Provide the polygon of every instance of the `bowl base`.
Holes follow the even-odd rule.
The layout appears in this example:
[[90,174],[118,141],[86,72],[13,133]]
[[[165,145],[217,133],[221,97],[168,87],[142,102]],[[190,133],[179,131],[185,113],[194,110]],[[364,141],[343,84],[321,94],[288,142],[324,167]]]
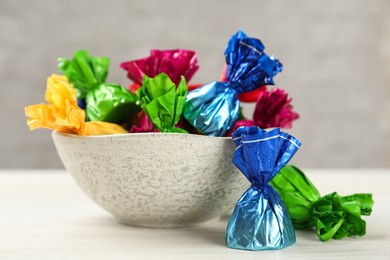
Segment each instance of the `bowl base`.
[[123,225],[135,227],[148,228],[168,229],[171,228],[184,228],[198,226],[205,225],[217,222],[222,218],[220,217],[209,220],[200,222],[193,223],[149,223],[151,222],[145,223],[137,223],[130,221],[132,220],[117,219],[116,218],[117,222]]

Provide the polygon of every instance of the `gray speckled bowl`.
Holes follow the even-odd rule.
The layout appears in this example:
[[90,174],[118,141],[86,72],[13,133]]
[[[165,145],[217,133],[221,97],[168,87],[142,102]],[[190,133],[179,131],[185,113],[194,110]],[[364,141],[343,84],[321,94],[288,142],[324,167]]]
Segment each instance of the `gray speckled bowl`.
[[65,167],[71,174],[83,191],[100,206],[112,214],[120,222],[128,225],[150,227],[177,227],[193,225],[219,219],[225,214],[232,209],[239,198],[249,186],[249,182],[245,178],[231,162],[235,147],[230,138],[200,136],[200,135],[165,133],[144,133],[117,135],[85,137],[54,132],[52,136],[59,155]]

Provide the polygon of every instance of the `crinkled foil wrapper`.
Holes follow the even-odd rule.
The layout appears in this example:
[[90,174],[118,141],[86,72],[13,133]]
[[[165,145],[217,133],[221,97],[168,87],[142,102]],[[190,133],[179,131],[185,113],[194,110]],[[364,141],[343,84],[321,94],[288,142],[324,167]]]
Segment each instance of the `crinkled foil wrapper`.
[[295,243],[295,231],[286,207],[279,195],[269,184],[273,177],[278,173],[281,168],[285,166],[299,148],[301,144],[297,139],[277,128],[268,132],[257,127],[247,127],[243,126],[234,132],[232,137],[236,146],[236,150],[232,161],[242,172],[251,183],[251,187],[244,193],[237,203],[229,222],[225,237],[227,246],[234,249],[255,250],[282,249]]

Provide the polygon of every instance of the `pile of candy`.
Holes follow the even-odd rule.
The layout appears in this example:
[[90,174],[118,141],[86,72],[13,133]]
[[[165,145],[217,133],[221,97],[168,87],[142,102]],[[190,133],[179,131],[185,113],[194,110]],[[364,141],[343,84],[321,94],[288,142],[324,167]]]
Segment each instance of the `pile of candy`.
[[318,237],[323,241],[327,241],[332,238],[337,239],[352,236],[363,236],[366,232],[366,223],[360,216],[371,214],[373,203],[372,194],[355,194],[347,196],[341,196],[334,192],[325,196],[321,197],[318,191],[301,170],[294,166],[286,165],[297,151],[301,144],[299,140],[277,128],[267,132],[255,126],[249,127],[244,126],[236,130],[232,137],[236,147],[232,161],[251,183],[250,188],[241,196],[236,205],[229,222],[226,233],[226,243],[229,247],[237,249],[252,250],[282,249],[295,243],[296,239],[294,229],[310,229],[315,228]]
[[[357,235],[362,236],[366,231],[365,221],[360,217],[371,213],[373,202],[370,194],[356,194],[344,197],[334,193],[321,197],[315,187],[298,168],[286,165],[302,144],[294,137],[280,130],[280,128],[290,128],[299,115],[293,111],[291,100],[284,90],[276,88],[267,91],[267,85],[274,85],[273,77],[282,70],[282,64],[276,59],[264,53],[264,45],[257,39],[248,37],[241,30],[231,38],[225,51],[226,64],[220,80],[206,84],[187,85],[199,67],[195,52],[187,50],[152,50],[150,56],[142,59],[121,63],[121,68],[127,71],[127,77],[134,82],[127,89],[117,84],[106,82],[110,59],[102,57],[90,57],[87,51],[83,50],[76,52],[72,60],[61,58],[57,66],[66,76],[54,75],[48,78],[46,94],[47,104],[40,104],[26,107],[25,112],[29,118],[27,122],[31,130],[42,127],[78,135],[95,135],[152,132],[166,132],[200,134],[212,136],[232,136],[236,149],[232,161],[248,179],[251,186],[238,201],[230,220],[226,234],[226,242],[229,247],[248,250],[280,249],[295,243],[295,229],[309,229],[315,227],[318,236],[323,241]],[[244,119],[239,102],[257,102],[252,119]],[[277,128],[267,132],[262,129]]]
[[[78,135],[92,135],[149,132],[169,132],[199,134],[214,136],[230,136],[239,126],[258,126],[262,128],[270,128],[275,127],[290,128],[299,115],[294,111],[287,93],[281,89],[267,90],[267,85],[274,85],[273,77],[282,70],[282,64],[276,59],[264,53],[264,45],[257,38],[249,38],[243,31],[238,31],[229,41],[225,52],[226,64],[219,81],[206,84],[187,85],[199,67],[195,51],[186,50],[152,50],[149,57],[121,63],[120,67],[126,71],[129,79],[133,81],[127,89],[117,84],[106,82],[110,60],[105,57],[91,57],[86,50],[77,51],[72,59],[60,58],[58,62],[58,68],[65,76],[53,75],[48,78],[46,96],[47,104],[32,105],[25,108],[25,113],[29,117],[28,124],[31,130],[42,127]],[[257,102],[252,119],[244,119],[239,102]]]

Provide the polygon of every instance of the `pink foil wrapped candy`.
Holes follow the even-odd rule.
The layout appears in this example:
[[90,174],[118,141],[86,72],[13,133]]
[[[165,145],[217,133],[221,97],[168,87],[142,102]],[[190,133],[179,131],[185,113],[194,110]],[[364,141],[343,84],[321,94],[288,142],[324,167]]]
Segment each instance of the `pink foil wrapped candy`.
[[292,128],[292,122],[299,118],[299,114],[293,111],[293,106],[290,104],[292,99],[288,97],[288,93],[281,89],[276,88],[269,91],[262,91],[259,96],[255,109],[254,113],[253,118],[255,125],[263,129],[274,127],[288,128]]
[[143,75],[153,78],[161,73],[167,74],[172,81],[177,87],[180,83],[182,75],[188,83],[199,67],[197,63],[197,59],[195,51],[180,49],[176,49],[174,50],[151,50],[150,56],[145,58],[121,63],[120,67],[128,72],[127,77],[140,86],[142,82]]

